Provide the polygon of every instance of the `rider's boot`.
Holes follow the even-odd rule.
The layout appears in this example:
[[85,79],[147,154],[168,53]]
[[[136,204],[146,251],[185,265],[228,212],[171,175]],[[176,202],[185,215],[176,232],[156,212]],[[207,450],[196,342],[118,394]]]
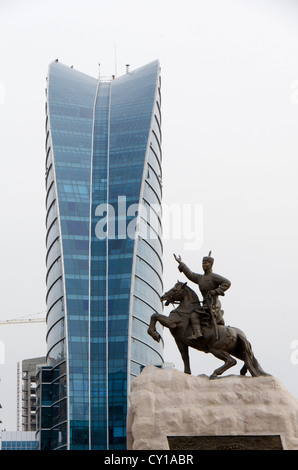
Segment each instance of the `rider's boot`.
[[200,320],[197,318],[191,318],[191,322],[193,331],[192,335],[187,338],[191,340],[193,339],[195,340],[200,338],[203,337],[202,331],[201,329]]

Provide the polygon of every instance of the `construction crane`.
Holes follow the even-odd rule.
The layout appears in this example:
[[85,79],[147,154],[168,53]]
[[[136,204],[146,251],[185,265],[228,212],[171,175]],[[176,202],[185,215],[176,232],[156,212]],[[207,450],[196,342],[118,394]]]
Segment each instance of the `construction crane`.
[[[36,318],[30,318],[29,319],[30,315],[26,317],[22,317],[14,319],[0,320],[0,325],[16,324],[25,323],[42,323],[46,321],[46,317]],[[31,316],[36,315],[40,313],[45,313],[46,311],[42,312],[39,312],[36,314],[31,315]]]
[[42,323],[46,321],[45,317],[40,319],[16,319],[6,320],[0,321],[0,325],[11,324],[28,323]]

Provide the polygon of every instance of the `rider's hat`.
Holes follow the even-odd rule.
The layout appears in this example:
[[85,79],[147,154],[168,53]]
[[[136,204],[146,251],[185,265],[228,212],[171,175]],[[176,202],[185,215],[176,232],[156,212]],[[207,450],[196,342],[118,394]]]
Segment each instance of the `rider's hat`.
[[213,264],[214,260],[215,259],[211,257],[211,252],[212,254],[211,250],[208,255],[208,256],[203,257],[203,261],[207,261]]

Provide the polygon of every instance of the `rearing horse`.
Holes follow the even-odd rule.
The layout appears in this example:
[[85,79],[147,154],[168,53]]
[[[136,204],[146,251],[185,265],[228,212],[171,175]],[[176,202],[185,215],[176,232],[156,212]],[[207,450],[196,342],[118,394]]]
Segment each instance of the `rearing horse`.
[[[171,303],[178,302],[178,307],[171,311],[169,316],[162,315],[157,313],[152,315],[148,330],[148,334],[153,337],[156,341],[160,342],[160,335],[155,329],[156,322],[160,322],[164,326],[168,328],[175,340],[182,357],[184,364],[184,373],[191,374],[188,350],[188,346],[211,354],[225,362],[224,365],[213,372],[210,378],[213,379],[220,375],[237,363],[234,357],[243,361],[244,364],[239,374],[245,375],[248,370],[252,376],[256,376],[269,375],[262,369],[254,355],[250,344],[245,335],[240,329],[233,327],[218,324],[216,333],[210,316],[206,311],[205,315],[197,295],[186,283],[178,281],[173,288],[164,294],[161,298],[167,306]],[[192,331],[190,320],[190,314],[195,310],[200,310],[203,316],[200,316],[203,335],[200,339],[190,339]]]

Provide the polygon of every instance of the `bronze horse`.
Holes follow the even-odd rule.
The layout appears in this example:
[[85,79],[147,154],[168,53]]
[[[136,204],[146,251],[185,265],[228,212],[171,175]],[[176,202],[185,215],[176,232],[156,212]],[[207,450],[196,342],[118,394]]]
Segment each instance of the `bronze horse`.
[[[215,370],[209,378],[213,379],[235,365],[237,362],[234,357],[243,361],[244,364],[239,374],[245,375],[248,370],[252,376],[258,376],[269,375],[262,369],[254,355],[251,346],[244,333],[238,328],[217,324],[215,329],[214,324],[209,313],[203,310],[197,294],[185,283],[178,281],[173,288],[164,294],[161,299],[167,305],[174,302],[179,303],[178,307],[171,311],[169,316],[158,314],[152,314],[148,334],[153,337],[156,341],[160,342],[160,335],[155,329],[156,322],[160,322],[164,326],[168,328],[175,340],[182,357],[184,364],[184,372],[191,375],[188,347],[209,353],[224,361],[224,365]],[[196,339],[190,339],[192,331],[190,320],[190,314],[195,310],[199,310],[203,337]]]

